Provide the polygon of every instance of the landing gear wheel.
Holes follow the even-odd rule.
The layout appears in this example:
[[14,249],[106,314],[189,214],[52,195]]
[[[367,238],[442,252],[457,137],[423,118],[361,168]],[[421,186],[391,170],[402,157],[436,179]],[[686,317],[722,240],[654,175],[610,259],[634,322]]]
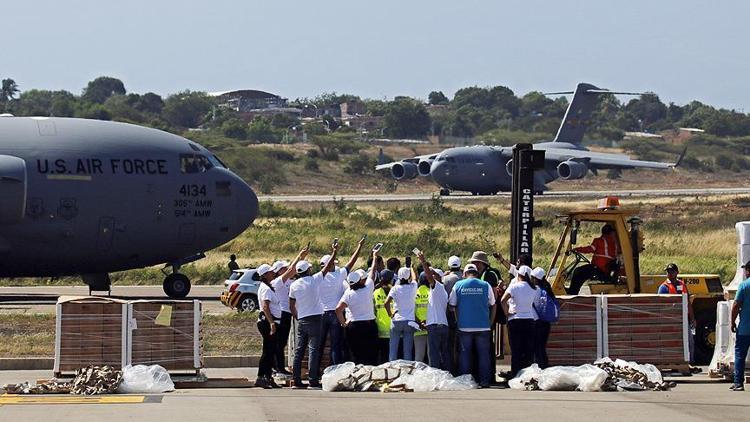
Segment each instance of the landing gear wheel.
[[179,299],[187,296],[191,289],[191,284],[187,276],[179,273],[173,273],[166,277],[163,283],[164,292],[171,298]]
[[442,190],[441,188],[439,194],[442,196],[449,196],[450,194],[450,190],[443,188]]

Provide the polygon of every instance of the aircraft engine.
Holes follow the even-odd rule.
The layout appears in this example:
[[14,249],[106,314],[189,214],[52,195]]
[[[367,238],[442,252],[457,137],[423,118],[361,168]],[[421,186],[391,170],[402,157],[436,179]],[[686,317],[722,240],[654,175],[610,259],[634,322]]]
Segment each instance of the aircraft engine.
[[430,175],[431,169],[432,164],[433,160],[424,160],[424,159],[419,161],[418,166],[418,172],[420,176],[426,177]]
[[418,166],[413,163],[403,161],[393,165],[391,168],[391,173],[394,179],[398,180],[407,179],[413,179],[417,177],[418,171]]
[[511,159],[506,162],[505,168],[508,175],[511,176],[513,175],[513,160]]
[[580,179],[584,177],[588,172],[588,168],[586,164],[578,162],[572,160],[568,160],[560,163],[557,167],[557,171],[560,178],[564,180],[569,180]]

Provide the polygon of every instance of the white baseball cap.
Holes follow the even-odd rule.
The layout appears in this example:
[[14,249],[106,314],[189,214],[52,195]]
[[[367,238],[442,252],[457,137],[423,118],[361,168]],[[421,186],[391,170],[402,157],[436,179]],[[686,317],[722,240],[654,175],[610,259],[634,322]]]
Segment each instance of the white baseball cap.
[[270,271],[272,271],[272,267],[270,265],[266,264],[261,264],[256,270],[256,271],[259,276],[263,276],[265,274]]
[[289,267],[290,263],[284,260],[280,260],[275,262],[274,263],[271,268],[271,270],[275,272],[279,272],[282,268],[285,268]]
[[[329,254],[327,254],[320,258],[319,264],[324,265],[328,263],[332,256]],[[339,260],[335,260],[334,263],[337,264]]]
[[401,280],[410,280],[411,276],[411,269],[407,267],[403,267],[398,270],[398,279]]
[[438,268],[439,269],[433,269],[435,273],[436,273],[442,278],[445,274],[443,270]]
[[361,281],[365,274],[363,270],[358,270],[352,272],[347,275],[347,280],[349,284],[353,284],[357,283]]
[[464,268],[464,273],[469,272],[473,272],[478,273],[478,270],[475,264],[469,263]]
[[546,274],[544,269],[540,267],[535,267],[531,272],[531,276],[536,279],[541,280],[545,277]]
[[518,275],[529,276],[531,273],[531,268],[525,265],[522,265],[518,268],[517,273]]
[[459,269],[461,266],[461,261],[460,257],[454,255],[448,258],[448,264],[449,268],[454,269]]
[[302,260],[297,263],[295,269],[296,267],[296,271],[298,274],[303,273],[308,270],[311,266],[311,265],[308,261]]

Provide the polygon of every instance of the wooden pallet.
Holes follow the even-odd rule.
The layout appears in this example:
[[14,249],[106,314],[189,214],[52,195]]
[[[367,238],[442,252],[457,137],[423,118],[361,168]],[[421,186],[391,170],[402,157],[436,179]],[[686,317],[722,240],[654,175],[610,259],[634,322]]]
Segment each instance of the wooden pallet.
[[678,373],[684,376],[688,376],[692,375],[692,371],[689,363],[685,362],[676,362],[678,363],[666,364],[657,364],[655,365],[663,374],[668,373]]

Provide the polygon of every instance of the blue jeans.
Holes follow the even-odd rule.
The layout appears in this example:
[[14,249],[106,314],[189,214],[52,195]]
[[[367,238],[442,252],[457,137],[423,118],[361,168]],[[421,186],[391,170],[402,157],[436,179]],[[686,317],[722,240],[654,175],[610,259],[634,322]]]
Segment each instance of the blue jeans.
[[428,340],[428,348],[429,362],[430,366],[444,370],[450,371],[449,338],[449,329],[447,325],[433,324],[427,326]]
[[479,375],[479,384],[482,386],[489,386],[490,382],[491,364],[490,360],[491,332],[488,330],[485,331],[471,332],[458,331],[459,341],[459,371],[461,375],[472,373],[472,361],[474,356],[477,356]]
[[389,360],[392,361],[398,359],[398,352],[399,340],[403,335],[403,358],[406,360],[414,360],[414,329],[408,325],[409,321],[392,321],[390,332],[389,349]]
[[320,350],[321,315],[313,315],[298,320],[293,367],[293,379],[296,385],[301,385],[301,366],[306,348],[308,351],[309,381],[313,384],[317,384],[319,380]]
[[331,365],[343,363],[342,349],[341,342],[343,330],[337,318],[335,311],[325,311],[322,317],[321,324],[320,351],[319,355],[322,357],[328,335],[330,332],[330,361]]
[[750,335],[743,335],[737,334],[735,344],[734,381],[735,384],[744,385],[744,381],[745,363],[750,345]]

